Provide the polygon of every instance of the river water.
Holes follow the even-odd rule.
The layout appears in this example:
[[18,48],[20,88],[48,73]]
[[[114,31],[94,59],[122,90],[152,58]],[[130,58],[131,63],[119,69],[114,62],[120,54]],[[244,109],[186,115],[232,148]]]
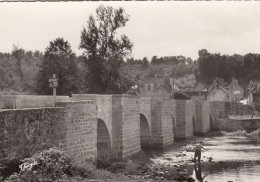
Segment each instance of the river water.
[[[198,181],[211,182],[223,182],[227,181],[240,182],[260,182],[260,143],[254,138],[250,135],[243,132],[237,132],[235,133],[225,133],[224,136],[215,137],[207,138],[196,138],[192,141],[180,142],[176,143],[173,147],[162,153],[156,154],[158,155],[152,158],[154,165],[168,166],[169,168],[183,165],[188,164],[191,168],[186,171],[187,175],[192,177]],[[203,140],[203,144],[207,151],[202,152],[202,160],[201,165],[195,165],[191,160],[194,155],[193,149],[195,145],[195,143]]]

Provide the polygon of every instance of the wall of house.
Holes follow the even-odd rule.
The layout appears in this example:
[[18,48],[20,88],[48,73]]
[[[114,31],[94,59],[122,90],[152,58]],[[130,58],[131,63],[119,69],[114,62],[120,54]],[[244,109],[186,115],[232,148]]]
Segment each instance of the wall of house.
[[229,100],[228,96],[220,89],[218,88],[214,88],[212,91],[207,94],[207,100],[210,101],[217,101],[228,102]]
[[253,105],[253,94],[251,92],[247,97],[247,104],[252,107]]

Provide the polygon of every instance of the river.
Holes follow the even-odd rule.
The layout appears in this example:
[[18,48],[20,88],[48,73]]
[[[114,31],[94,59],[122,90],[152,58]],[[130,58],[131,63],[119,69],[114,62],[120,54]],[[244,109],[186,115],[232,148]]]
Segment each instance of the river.
[[[260,143],[254,138],[250,135],[244,132],[236,132],[234,133],[226,133],[222,136],[207,138],[196,138],[192,141],[178,142],[172,147],[166,151],[159,153],[152,158],[153,164],[155,166],[162,166],[170,168],[177,167],[185,165],[189,165],[191,167],[183,172],[192,177],[197,181],[212,182],[223,182],[227,181],[238,182],[260,182]],[[203,144],[207,151],[202,152],[202,160],[201,165],[194,165],[191,160],[194,154],[193,150],[195,143],[203,140]]]

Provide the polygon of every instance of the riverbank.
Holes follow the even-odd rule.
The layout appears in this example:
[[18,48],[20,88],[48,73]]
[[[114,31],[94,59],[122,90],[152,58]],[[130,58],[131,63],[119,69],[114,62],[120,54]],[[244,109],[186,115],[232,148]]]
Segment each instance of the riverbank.
[[[145,149],[134,155],[124,162],[113,160],[97,160],[97,167],[90,163],[84,166],[84,169],[71,166],[70,158],[64,152],[54,148],[39,153],[26,160],[31,166],[29,170],[21,171],[17,171],[18,173],[13,175],[14,180],[9,182],[15,182],[26,177],[26,181],[33,179],[46,177],[45,173],[47,169],[53,173],[54,177],[60,180],[64,178],[66,182],[82,181],[83,182],[103,182],[108,181],[144,182],[173,181],[171,182],[182,181],[205,181],[216,182],[223,181],[258,182],[260,178],[260,144],[256,141],[252,135],[241,131],[242,132],[222,133],[225,135],[214,137],[201,137],[186,141],[175,142],[173,146],[165,150]],[[204,146],[207,150],[202,153],[201,164],[194,164],[192,160],[194,156],[194,145],[202,140]],[[0,168],[0,173],[4,174],[2,169],[6,168],[5,171],[11,171],[5,165]],[[17,165],[14,160],[15,167],[18,168],[22,161],[18,161]],[[61,163],[57,169],[56,162]],[[53,161],[54,155],[57,162]],[[40,160],[45,157],[45,160]],[[63,160],[58,160],[60,158]]]
[[[202,137],[187,141],[177,142],[171,147],[164,151],[146,150],[132,157],[119,168],[119,171],[128,176],[137,180],[154,181],[160,180],[177,181],[197,181],[202,180],[203,176],[207,180],[216,182],[221,181],[233,181],[237,180],[242,181],[254,181],[258,182],[260,171],[260,161],[259,157],[260,151],[260,145],[254,138],[256,132],[249,134],[242,131],[229,133],[222,133],[223,135],[215,137]],[[201,164],[194,164],[192,161],[194,154],[193,149],[197,141],[203,141],[203,145],[207,149],[202,155]],[[120,165],[113,163],[114,166]]]

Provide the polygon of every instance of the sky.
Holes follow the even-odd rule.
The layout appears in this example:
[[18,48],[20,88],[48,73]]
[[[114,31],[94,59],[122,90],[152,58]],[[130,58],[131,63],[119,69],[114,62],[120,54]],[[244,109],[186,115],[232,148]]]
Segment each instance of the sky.
[[26,50],[38,50],[44,52],[49,43],[59,37],[62,37],[70,43],[73,51],[79,56],[82,51],[78,49],[81,31],[85,27],[90,14],[95,14],[95,10],[100,4],[111,6],[115,8],[123,7],[130,18],[125,27],[118,31],[119,34],[126,34],[134,44],[133,53],[133,58],[138,59],[146,57],[150,60],[152,56],[175,56],[182,55],[186,57],[190,57],[194,60],[198,58],[198,51],[202,49],[207,49],[210,53],[235,54],[260,53],[260,3],[256,1],[229,2],[209,1],[211,2],[199,1],[179,2],[167,1],[148,1],[144,2],[128,1],[119,2],[27,2],[0,3],[0,52],[11,52],[14,44]]

